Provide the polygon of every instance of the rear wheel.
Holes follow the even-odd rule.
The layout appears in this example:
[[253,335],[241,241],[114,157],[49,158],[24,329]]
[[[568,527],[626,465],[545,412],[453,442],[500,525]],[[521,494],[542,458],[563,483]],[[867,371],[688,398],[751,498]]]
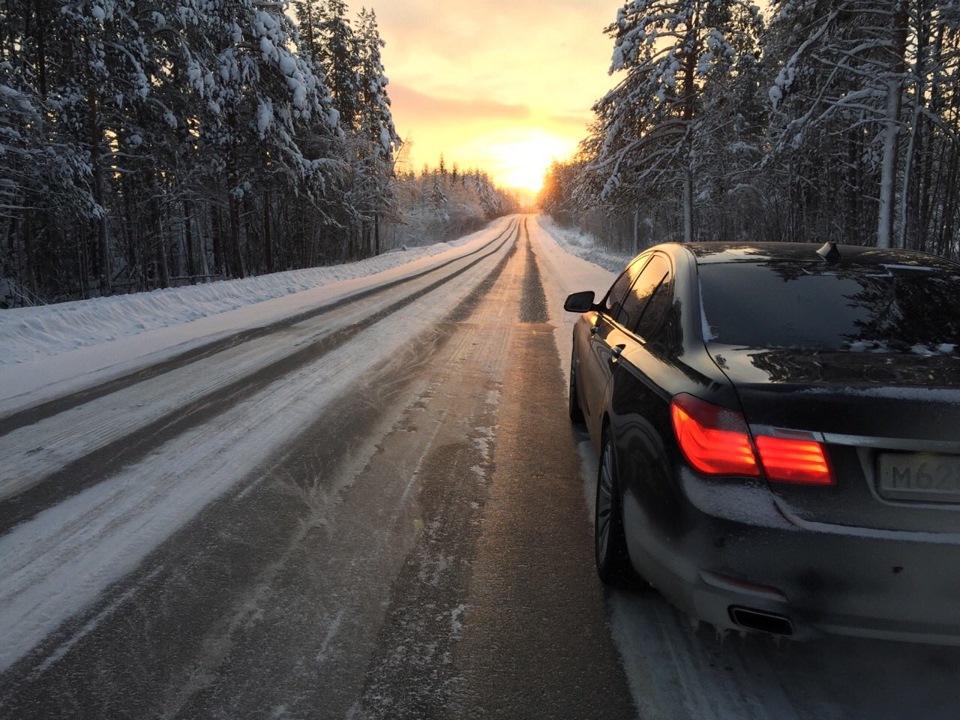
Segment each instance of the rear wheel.
[[579,403],[576,373],[576,352],[574,349],[571,359],[569,382],[568,411],[570,420],[575,424],[580,424],[584,423],[584,417],[582,409]]
[[598,575],[606,585],[622,585],[635,575],[629,559],[624,533],[620,487],[613,444],[609,438],[605,438],[602,449],[597,481],[595,512],[595,553]]

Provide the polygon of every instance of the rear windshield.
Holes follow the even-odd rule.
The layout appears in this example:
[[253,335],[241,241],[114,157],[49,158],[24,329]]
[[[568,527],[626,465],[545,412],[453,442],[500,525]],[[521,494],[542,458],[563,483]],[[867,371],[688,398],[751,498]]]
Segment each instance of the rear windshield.
[[705,341],[759,348],[806,348],[829,351],[908,352],[923,354],[952,354],[960,351],[960,275],[921,267],[890,265],[852,268],[826,264],[771,263],[737,263],[706,264],[699,267]]

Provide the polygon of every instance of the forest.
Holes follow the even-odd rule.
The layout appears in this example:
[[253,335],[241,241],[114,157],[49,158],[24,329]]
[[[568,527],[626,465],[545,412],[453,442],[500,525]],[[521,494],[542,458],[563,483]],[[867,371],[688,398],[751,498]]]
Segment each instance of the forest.
[[960,257],[960,2],[953,0],[774,0],[764,9],[743,0],[627,0],[605,32],[614,40],[610,73],[616,84],[593,107],[594,119],[573,160],[553,163],[539,199],[542,209],[562,224],[582,227],[614,249],[635,250],[658,242],[704,240],[838,242],[858,245],[913,248],[953,258]]
[[441,166],[418,174],[396,167],[404,148],[393,123],[375,11],[364,8],[352,19],[344,0],[299,0],[293,3],[250,0],[6,0],[0,6],[0,307],[14,307],[144,290],[342,262],[377,254],[407,244],[450,239],[516,207],[484,172]]

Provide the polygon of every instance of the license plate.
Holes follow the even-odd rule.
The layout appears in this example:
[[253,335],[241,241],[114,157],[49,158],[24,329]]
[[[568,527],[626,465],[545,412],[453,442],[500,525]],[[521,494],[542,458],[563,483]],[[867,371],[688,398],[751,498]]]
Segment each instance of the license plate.
[[884,453],[879,456],[879,491],[882,496],[889,499],[931,502],[945,502],[960,503],[960,456],[929,454]]

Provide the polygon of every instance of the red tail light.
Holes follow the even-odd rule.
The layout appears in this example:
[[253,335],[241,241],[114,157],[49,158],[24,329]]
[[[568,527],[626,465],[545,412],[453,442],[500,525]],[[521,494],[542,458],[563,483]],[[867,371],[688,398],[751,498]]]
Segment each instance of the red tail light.
[[673,399],[671,407],[673,425],[680,447],[690,464],[700,471],[709,474],[759,476],[760,472],[756,461],[745,420],[740,413],[706,402],[687,394],[680,394]]
[[683,454],[693,467],[706,474],[759,477],[761,465],[768,479],[774,481],[818,485],[831,485],[835,482],[822,444],[813,439],[801,439],[760,435],[756,437],[756,453],[745,419],[740,412],[721,407],[686,394],[681,394],[672,399],[671,410],[674,431]]
[[821,443],[811,440],[790,439],[758,435],[756,441],[762,464],[768,478],[777,481],[821,485],[833,485],[834,480]]

